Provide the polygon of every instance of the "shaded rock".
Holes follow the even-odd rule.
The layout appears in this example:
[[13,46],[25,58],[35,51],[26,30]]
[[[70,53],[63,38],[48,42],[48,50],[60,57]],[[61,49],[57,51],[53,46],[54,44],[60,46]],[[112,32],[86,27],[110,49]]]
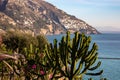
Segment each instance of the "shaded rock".
[[4,11],[6,8],[6,6],[8,2],[8,0],[0,0],[0,11]]

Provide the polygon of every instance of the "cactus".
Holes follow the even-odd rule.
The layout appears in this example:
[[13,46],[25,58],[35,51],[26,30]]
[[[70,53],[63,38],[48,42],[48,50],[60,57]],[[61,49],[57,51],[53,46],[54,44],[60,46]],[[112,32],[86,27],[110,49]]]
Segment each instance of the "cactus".
[[57,78],[58,76],[54,74],[58,74],[56,73],[62,74],[58,77],[65,77],[66,79],[73,80],[82,80],[82,77],[85,75],[91,75],[95,76],[100,75],[102,74],[103,70],[102,70],[97,73],[88,73],[88,71],[90,72],[96,70],[101,64],[100,60],[94,68],[93,65],[96,61],[98,57],[98,52],[97,54],[98,47],[95,42],[90,50],[89,48],[91,40],[91,37],[90,36],[86,36],[83,34],[78,34],[80,33],[76,32],[74,37],[71,41],[70,35],[70,32],[67,32],[67,34],[65,38],[64,35],[59,43],[59,44],[58,46],[57,41],[55,38],[53,46],[52,44],[46,46],[45,52],[48,60],[47,62],[48,66],[52,69],[54,76],[53,74],[52,80],[53,78]]

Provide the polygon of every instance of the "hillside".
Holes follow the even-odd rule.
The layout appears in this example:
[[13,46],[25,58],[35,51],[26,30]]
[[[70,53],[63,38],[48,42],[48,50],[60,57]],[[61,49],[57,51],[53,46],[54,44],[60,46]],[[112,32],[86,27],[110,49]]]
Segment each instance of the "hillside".
[[6,30],[11,29],[13,30],[18,29],[22,31],[27,32],[38,34],[40,33],[47,34],[59,34],[64,33],[68,30],[72,32],[78,31],[83,32],[87,34],[95,34],[99,33],[96,29],[91,26],[84,21],[79,19],[72,15],[70,15],[63,11],[57,8],[51,4],[43,0],[0,0],[0,29]]

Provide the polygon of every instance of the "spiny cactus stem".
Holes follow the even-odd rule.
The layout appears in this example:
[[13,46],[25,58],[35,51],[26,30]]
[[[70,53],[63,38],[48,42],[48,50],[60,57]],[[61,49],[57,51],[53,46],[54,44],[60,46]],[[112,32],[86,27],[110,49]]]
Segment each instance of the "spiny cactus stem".
[[80,60],[79,65],[77,69],[74,74],[74,75],[79,74],[81,70],[83,65],[83,61],[81,61]]

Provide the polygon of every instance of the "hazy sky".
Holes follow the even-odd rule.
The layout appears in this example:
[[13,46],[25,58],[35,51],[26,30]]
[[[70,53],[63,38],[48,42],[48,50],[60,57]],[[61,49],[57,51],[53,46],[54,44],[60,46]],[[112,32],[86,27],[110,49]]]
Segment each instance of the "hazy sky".
[[76,17],[85,21],[89,24],[96,28],[100,31],[119,31],[120,33],[120,0],[46,0],[46,1],[51,3],[55,5],[56,7],[57,5],[57,8],[61,9],[68,13],[76,16]]

